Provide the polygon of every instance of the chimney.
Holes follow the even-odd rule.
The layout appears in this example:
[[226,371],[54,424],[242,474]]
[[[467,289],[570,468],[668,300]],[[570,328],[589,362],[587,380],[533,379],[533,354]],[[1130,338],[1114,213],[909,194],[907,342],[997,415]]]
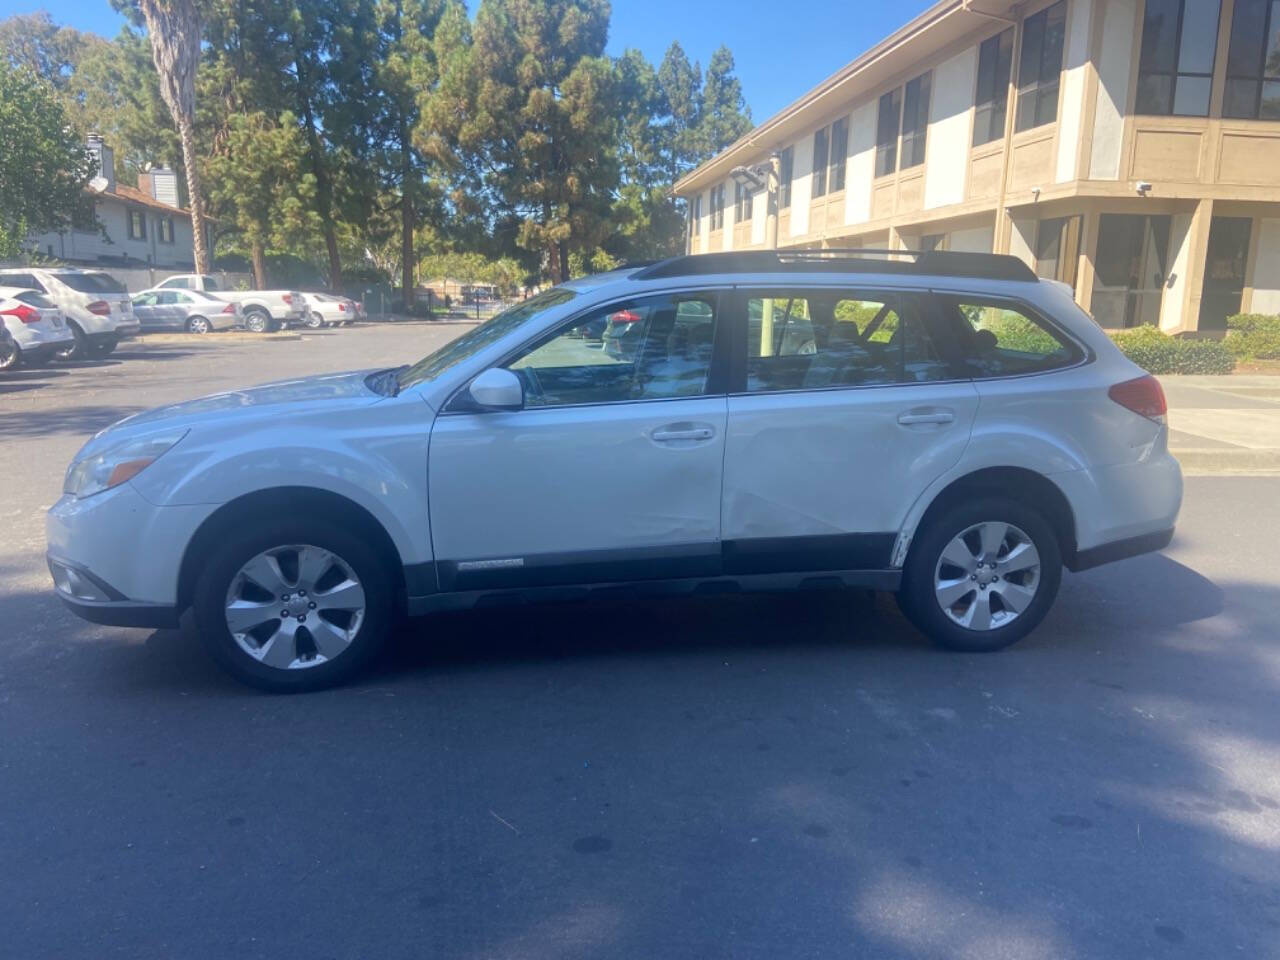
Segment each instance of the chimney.
[[106,145],[100,134],[92,133],[86,137],[86,147],[88,152],[95,160],[97,164],[97,173],[91,184],[94,188],[104,192],[114,193],[116,185],[114,167],[113,150]]
[[143,176],[144,183],[143,188],[149,195],[158,201],[174,207],[179,207],[178,185],[176,172],[166,166],[151,167]]

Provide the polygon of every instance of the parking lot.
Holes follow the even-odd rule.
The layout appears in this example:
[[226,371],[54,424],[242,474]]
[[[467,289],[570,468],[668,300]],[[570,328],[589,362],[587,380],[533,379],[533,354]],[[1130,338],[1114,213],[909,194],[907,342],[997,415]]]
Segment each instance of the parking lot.
[[63,468],[87,435],[139,409],[221,390],[318,372],[409,363],[468,327],[406,322],[305,333],[295,339],[226,334],[126,343],[109,359],[20,371],[0,377],[0,651],[0,938],[9,957],[802,958],[1280,957],[1280,477],[1189,476],[1177,538],[1167,551],[1065,578],[1055,610],[1033,636],[1000,655],[942,654],[918,636],[883,595],[814,592],[645,602],[610,600],[440,616],[408,623],[372,674],[354,686],[309,696],[271,697],[241,687],[208,662],[191,631],[130,631],[81,623],[54,599],[43,562],[42,511],[58,496]]

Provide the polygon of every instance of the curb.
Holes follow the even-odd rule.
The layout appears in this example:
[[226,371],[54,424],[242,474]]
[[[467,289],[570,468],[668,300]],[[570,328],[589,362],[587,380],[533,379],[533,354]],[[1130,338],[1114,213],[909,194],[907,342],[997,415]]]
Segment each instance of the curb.
[[145,333],[122,343],[147,344],[174,344],[193,345],[206,344],[211,346],[221,343],[231,343],[287,341],[294,341],[302,339],[302,334],[294,332],[282,332],[257,334],[249,332],[224,331],[200,335],[180,333]]
[[1221,475],[1243,475],[1280,476],[1280,449],[1238,449],[1171,448],[1170,453],[1178,460],[1184,474],[1194,476]]

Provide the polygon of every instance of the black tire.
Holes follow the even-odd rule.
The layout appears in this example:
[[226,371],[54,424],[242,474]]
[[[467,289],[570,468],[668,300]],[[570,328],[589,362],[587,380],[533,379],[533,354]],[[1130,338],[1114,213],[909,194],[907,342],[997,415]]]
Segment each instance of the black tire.
[[[232,532],[204,559],[193,597],[193,611],[200,638],[215,661],[240,681],[263,690],[275,692],[300,692],[330,687],[352,678],[379,653],[393,621],[393,578],[383,558],[358,533],[330,520],[282,518],[256,523]],[[229,592],[243,565],[264,551],[290,544],[312,545],[331,552],[350,568],[364,590],[364,618],[346,649],[331,660],[310,667],[289,669],[266,666],[240,646],[227,625],[225,609]]]
[[113,336],[93,342],[88,348],[90,356],[94,358],[101,358],[110,355],[116,348],[119,342],[118,338]]
[[55,353],[59,360],[82,360],[88,358],[90,350],[87,336],[79,325],[73,321],[68,321],[68,326],[74,338],[73,344]]
[[265,310],[253,306],[245,311],[244,323],[245,328],[251,332],[259,333],[270,332],[275,328],[272,318]]
[[17,344],[11,341],[0,346],[0,371],[10,371],[19,368],[23,363],[23,355],[21,349]]
[[320,314],[314,311],[309,311],[303,321],[303,325],[310,329],[314,330],[323,328],[326,324]]
[[[1051,607],[1060,586],[1062,567],[1060,543],[1050,523],[1034,508],[1016,500],[993,496],[955,504],[933,517],[916,533],[907,558],[897,602],[905,615],[919,629],[942,647],[959,651],[986,652],[1004,648],[1030,633],[1043,619]],[[969,629],[957,622],[943,608],[935,593],[935,577],[944,551],[953,540],[974,526],[992,522],[1010,524],[1025,534],[1039,555],[1038,578],[1032,600],[1009,623],[984,630]],[[1011,574],[1015,586],[1029,583],[1027,571]],[[993,611],[998,603],[1003,608],[1003,601],[994,599],[999,593],[994,589],[986,603]],[[964,613],[968,606],[962,598],[951,609]],[[961,577],[947,565],[942,568],[949,579]],[[1001,574],[988,568],[974,575],[983,577]],[[977,592],[966,595],[976,599]],[[980,589],[976,580],[974,590]]]
[[209,333],[212,328],[208,319],[202,316],[195,315],[188,318],[185,324],[186,332],[198,335],[204,335]]

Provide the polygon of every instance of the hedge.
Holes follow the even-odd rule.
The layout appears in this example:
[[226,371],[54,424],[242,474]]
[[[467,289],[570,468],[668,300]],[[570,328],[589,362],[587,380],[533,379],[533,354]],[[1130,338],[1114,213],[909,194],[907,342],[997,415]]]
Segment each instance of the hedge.
[[1235,365],[1235,359],[1224,343],[1214,340],[1183,339],[1168,336],[1152,325],[1138,327],[1113,333],[1112,338],[1129,359],[1152,374],[1231,374]]
[[1247,360],[1269,360],[1280,359],[1280,316],[1257,314],[1239,314],[1227,318],[1228,332],[1224,342],[1228,350],[1237,358]]

